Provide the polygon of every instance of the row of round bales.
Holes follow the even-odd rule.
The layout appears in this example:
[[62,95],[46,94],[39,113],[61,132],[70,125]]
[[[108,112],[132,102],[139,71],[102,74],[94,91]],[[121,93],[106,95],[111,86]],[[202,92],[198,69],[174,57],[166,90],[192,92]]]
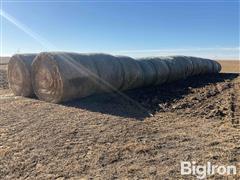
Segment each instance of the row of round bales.
[[114,56],[106,54],[85,54],[58,52],[45,52],[38,54],[18,54],[13,56],[10,60],[8,67],[8,75],[10,88],[11,88],[15,95],[30,97],[36,95],[39,99],[50,102],[57,103],[77,98],[85,97],[93,94],[107,92],[122,91],[147,86],[152,86],[175,81],[186,78],[190,76],[205,74],[216,73],[220,72],[221,68],[220,64],[217,62],[212,60],[194,57],[182,56],[160,57],[134,59],[130,57],[122,56]]

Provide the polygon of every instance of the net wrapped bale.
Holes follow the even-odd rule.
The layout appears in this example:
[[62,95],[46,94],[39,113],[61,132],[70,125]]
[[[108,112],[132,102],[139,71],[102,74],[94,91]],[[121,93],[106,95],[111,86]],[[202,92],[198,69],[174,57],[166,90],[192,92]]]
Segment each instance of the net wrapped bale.
[[174,58],[180,61],[184,61],[185,62],[184,69],[184,78],[191,76],[194,74],[194,66],[192,60],[187,56],[172,56],[172,58]]
[[[140,61],[140,65],[143,60],[143,62],[147,60],[149,62],[147,63],[153,64],[154,67],[156,72],[153,78],[156,79],[155,83],[149,85],[151,85],[156,84],[154,85],[163,84],[161,83],[176,81],[176,80],[185,78],[193,74],[193,66],[192,62],[188,57],[182,56],[170,56],[168,57],[157,57],[147,58],[143,58],[137,59]],[[148,76],[148,72],[147,74],[143,74],[146,76]]]
[[186,58],[181,56],[178,56],[174,57],[170,57],[162,60],[166,62],[169,68],[169,73],[168,77],[167,82],[172,82],[177,80],[187,78],[185,77],[189,76],[192,71],[192,63]]
[[8,65],[8,76],[9,86],[13,93],[18,96],[30,97],[34,96],[34,93],[31,80],[31,65],[33,61],[36,56],[36,54],[16,54],[11,57],[9,62]]
[[120,62],[122,68],[123,78],[123,82],[121,88],[118,89],[120,90],[124,90],[131,89],[143,86],[144,77],[143,76],[143,71],[139,63],[134,59],[129,57],[123,56],[118,56],[116,60]]
[[200,74],[206,74],[212,71],[212,65],[209,60],[205,59],[203,59],[199,58],[198,60],[200,63]]
[[165,61],[169,68],[168,78],[167,82],[170,82],[175,81],[179,79],[183,79],[189,77],[189,76],[205,74],[213,73],[217,73],[221,71],[221,65],[217,62],[209,59],[205,59],[196,57],[182,56],[170,56],[168,57],[164,57],[158,58],[160,57],[147,58],[150,60],[158,60]]
[[211,73],[217,73],[221,71],[221,66],[218,62],[208,59],[199,58],[193,57],[189,57],[191,60],[193,64],[194,69],[193,74],[193,75],[197,75]]
[[157,71],[155,67],[154,68],[154,64],[147,60],[149,59],[146,58],[144,59],[139,59],[138,62],[142,69],[143,75],[143,82],[144,86],[149,86],[155,84],[157,80]]
[[222,68],[220,64],[220,63],[210,60],[212,64],[213,68],[213,72],[216,73],[220,72]]
[[193,57],[191,57],[187,58],[191,60],[189,61],[191,61],[193,66],[193,70],[192,75],[197,75],[201,74],[202,70],[201,69],[202,64],[201,66],[202,62],[201,59]]
[[145,86],[149,86],[161,84],[185,78],[189,76],[207,73],[214,73],[219,72],[219,65],[217,62],[206,59],[182,56],[163,57],[134,59],[129,57],[121,56],[115,56],[104,54],[82,54],[58,52],[49,52],[47,53],[40,53],[35,59],[32,65],[32,81],[34,90],[39,99],[51,102],[57,103],[77,98],[85,97],[97,93],[131,89]]
[[37,57],[32,66],[33,68],[33,75],[32,79],[34,90],[39,99],[56,103],[69,100],[71,99],[84,97],[95,93],[108,92],[120,89],[121,90],[129,89],[141,86],[141,81],[142,73],[140,65],[133,59],[128,57],[117,57],[105,54],[88,54],[66,53],[59,53],[42,53]]
[[[164,62],[161,58],[157,57],[155,58],[144,58],[138,59],[138,62],[143,68],[144,69],[148,66],[148,71],[147,68],[143,74],[143,76],[145,80],[144,86],[152,85],[156,85],[164,83],[168,80],[169,75],[170,71],[168,66],[165,60]],[[145,65],[146,67],[144,67]],[[152,69],[153,67],[153,71]]]
[[[116,60],[116,57],[110,55],[102,54],[94,54],[94,58],[92,58],[92,59],[95,64],[97,71],[99,77],[97,81],[98,81],[99,88],[98,89],[99,92],[111,92],[112,90],[112,88],[117,89],[121,89],[123,85],[124,81],[124,73],[120,61]],[[110,85],[107,85],[103,82],[106,82]],[[104,73],[107,72],[109,73]]]
[[96,92],[97,88],[97,78],[98,74],[94,60],[90,59],[88,55],[69,53],[68,54],[64,53],[41,53],[32,64],[33,72],[32,81],[35,93],[40,99],[51,102],[59,102],[78,97],[83,97],[87,96]]

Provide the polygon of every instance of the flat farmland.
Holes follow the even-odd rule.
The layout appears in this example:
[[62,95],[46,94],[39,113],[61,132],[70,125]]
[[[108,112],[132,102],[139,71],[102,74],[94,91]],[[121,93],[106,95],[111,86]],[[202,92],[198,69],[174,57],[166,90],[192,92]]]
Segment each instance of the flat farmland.
[[218,62],[221,64],[222,68],[222,72],[231,72],[240,73],[240,60],[219,60]]

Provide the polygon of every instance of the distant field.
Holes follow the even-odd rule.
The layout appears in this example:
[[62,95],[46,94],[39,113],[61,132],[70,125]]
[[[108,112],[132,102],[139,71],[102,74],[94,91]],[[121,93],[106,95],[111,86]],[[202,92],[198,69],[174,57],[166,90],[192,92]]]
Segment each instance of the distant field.
[[0,65],[3,64],[7,64],[9,61],[10,57],[0,57]]
[[240,61],[234,60],[219,60],[218,62],[221,64],[222,68],[222,72],[235,72],[240,73]]

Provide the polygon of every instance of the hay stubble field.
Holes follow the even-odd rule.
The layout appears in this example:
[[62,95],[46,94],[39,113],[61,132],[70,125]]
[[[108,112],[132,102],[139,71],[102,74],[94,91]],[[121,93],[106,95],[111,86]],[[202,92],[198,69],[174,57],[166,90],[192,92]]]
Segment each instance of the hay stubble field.
[[[214,164],[234,164],[240,169],[240,86],[240,80],[239,73],[226,73],[230,72],[237,72],[238,62],[220,61],[223,67],[223,73],[216,75],[207,75],[199,77],[193,77],[173,83],[164,85],[127,91],[124,93],[140,104],[154,116],[149,118],[148,114],[131,102],[116,94],[108,94],[98,95],[62,104],[53,104],[40,101],[36,99],[31,99],[13,96],[8,88],[6,72],[8,66],[2,65],[0,67],[0,179],[72,179],[87,178],[110,179],[131,178],[140,179],[181,179],[194,178],[190,176],[184,177],[180,175],[180,161],[195,161],[201,164],[210,161]],[[209,178],[211,179],[222,178],[216,175]],[[240,177],[240,173],[233,178]]]
[[240,60],[236,61],[238,60],[219,60],[218,62],[221,64],[222,68],[222,72],[229,72],[240,73]]

